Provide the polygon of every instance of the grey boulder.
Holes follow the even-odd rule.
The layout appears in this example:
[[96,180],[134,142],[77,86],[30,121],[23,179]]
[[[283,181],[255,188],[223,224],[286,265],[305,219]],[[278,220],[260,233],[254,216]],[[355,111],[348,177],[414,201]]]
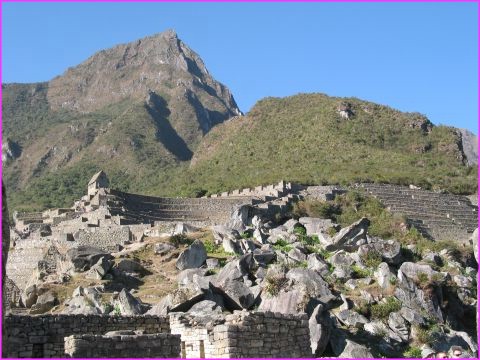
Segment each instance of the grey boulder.
[[388,325],[393,332],[400,338],[402,342],[408,342],[409,338],[409,328],[407,323],[403,316],[402,316],[400,312],[393,312],[389,314],[388,323]]
[[122,259],[117,263],[115,267],[120,271],[130,273],[141,273],[145,271],[145,268],[138,262],[133,260],[127,259]]
[[37,285],[31,285],[25,289],[22,295],[22,301],[23,305],[27,308],[31,308],[36,302],[38,297],[37,289]]
[[57,299],[55,295],[51,292],[46,292],[38,297],[36,302],[30,309],[30,314],[41,314],[46,312],[52,309],[57,303]]
[[249,309],[253,304],[255,299],[254,295],[250,289],[243,282],[236,280],[228,279],[219,286],[217,285],[214,286],[214,290],[219,293],[224,297],[224,302],[226,307],[230,310],[234,310]]
[[315,357],[321,356],[329,342],[332,326],[330,319],[328,315],[328,312],[324,312],[324,308],[322,304],[317,305],[309,319],[309,326],[310,338],[312,354]]
[[143,308],[141,303],[129,292],[125,289],[122,290],[118,295],[114,305],[119,307],[121,315],[138,315],[143,313]]
[[189,287],[180,287],[175,290],[167,295],[158,303],[145,313],[148,315],[166,315],[171,312],[185,312],[189,310],[193,305],[200,301],[204,299],[204,294],[202,290]]
[[322,257],[317,254],[313,253],[307,256],[307,268],[316,272],[323,276],[327,276],[330,272],[329,271],[329,265],[324,261]]
[[199,230],[199,229],[186,223],[180,222],[181,223],[177,223],[173,231],[172,235],[183,235],[189,233],[195,232]]
[[387,263],[384,262],[379,264],[378,268],[374,271],[373,275],[375,279],[381,288],[385,289],[391,286],[393,284],[392,283],[396,282],[396,276],[391,272],[389,267]]
[[90,279],[96,279],[101,280],[107,273],[111,268],[113,263],[112,261],[107,259],[108,258],[104,256],[99,259],[97,263],[90,268],[91,269],[86,272],[85,278]]
[[67,255],[74,267],[74,271],[86,271],[92,266],[96,264],[100,258],[104,257],[108,260],[113,259],[113,256],[98,248],[91,246],[86,245],[82,245],[75,248],[73,248],[67,251]]
[[374,357],[370,351],[366,346],[362,345],[359,344],[351,340],[347,339],[345,347],[343,351],[338,357],[341,358],[374,358]]
[[366,317],[352,310],[342,310],[336,314],[336,317],[345,325],[350,327],[361,328],[364,324],[368,323],[368,321]]
[[475,258],[478,264],[478,228],[478,226],[474,231],[471,237],[473,247],[474,255]]
[[100,291],[95,287],[90,287],[84,288],[80,286],[76,288],[73,292],[72,297],[69,301],[65,303],[66,307],[63,313],[68,314],[101,314],[109,310],[102,306],[101,295]]
[[154,246],[154,253],[162,256],[167,254],[177,248],[173,245],[168,243],[164,243],[160,242],[161,243],[156,243]]
[[366,240],[367,230],[370,222],[367,218],[363,218],[352,224],[347,227],[343,228],[331,239],[331,243],[325,247],[327,251],[332,251],[340,249],[344,249],[348,251],[355,251],[361,245],[366,244]]
[[325,219],[310,217],[301,217],[298,222],[305,227],[307,236],[314,236],[312,235],[320,236],[324,233],[330,228],[334,226],[333,222],[329,219]]
[[241,205],[241,206],[234,208],[230,216],[230,218],[227,224],[227,226],[231,228],[240,232],[244,231],[246,228],[248,222],[250,210],[250,206],[248,205]]
[[195,240],[192,245],[191,245],[185,250],[180,254],[176,262],[176,266],[178,270],[183,270],[191,268],[197,268],[203,265],[207,258],[207,253],[205,248],[203,244],[200,240]]
[[399,242],[395,240],[386,240],[373,238],[371,243],[362,245],[358,248],[357,252],[360,256],[364,256],[370,252],[376,252],[381,255],[383,261],[391,265],[397,265],[401,263],[402,259],[401,251],[401,247]]

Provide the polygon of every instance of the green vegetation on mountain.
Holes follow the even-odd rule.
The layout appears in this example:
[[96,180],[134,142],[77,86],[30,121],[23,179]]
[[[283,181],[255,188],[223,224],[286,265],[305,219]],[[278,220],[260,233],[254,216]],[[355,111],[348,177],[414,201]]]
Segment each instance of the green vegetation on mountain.
[[[311,94],[279,99],[270,98],[260,101],[247,116],[236,118],[212,129],[199,145],[191,162],[179,160],[158,137],[159,125],[154,121],[145,104],[126,100],[89,114],[47,111],[35,121],[36,115],[25,110],[21,114],[32,122],[31,127],[21,122],[19,127],[6,120],[6,134],[29,144],[29,151],[42,157],[39,161],[13,161],[5,167],[4,178],[8,187],[15,190],[11,195],[12,206],[24,209],[36,209],[69,205],[85,192],[85,185],[91,175],[100,168],[108,172],[113,186],[126,190],[154,195],[175,196],[194,196],[206,192],[213,193],[237,188],[277,182],[282,179],[307,184],[344,184],[369,181],[419,185],[428,189],[445,189],[455,193],[475,193],[477,177],[475,167],[464,165],[457,131],[453,127],[433,126],[422,115],[402,113],[387,107],[352,99],[333,98],[318,94]],[[343,102],[350,104],[352,113],[349,119],[342,118],[337,111]],[[29,179],[25,183],[17,182],[23,178]]]
[[241,114],[229,90],[211,77],[199,56],[191,50],[170,30],[129,44],[120,45],[98,53],[49,82],[33,84],[2,84],[3,116],[2,153],[3,160],[3,179],[6,183],[11,208],[29,210],[68,206],[85,193],[86,183],[92,174],[101,169],[107,171],[113,187],[149,195],[170,196],[195,196],[286,180],[306,184],[345,184],[370,181],[418,185],[428,189],[444,189],[459,194],[475,193],[477,184],[476,166],[467,161],[462,145],[462,134],[455,128],[433,125],[419,113],[405,113],[383,106],[352,98],[341,99],[319,94],[302,94],[285,98],[267,98],[259,101],[246,116],[235,116]]
[[[259,101],[247,116],[222,124],[211,131],[205,138],[193,158],[191,170],[198,182],[203,184],[210,191],[270,183],[280,179],[309,184],[346,184],[356,182],[383,182],[407,185],[416,184],[428,189],[445,189],[455,193],[472,193],[476,191],[477,178],[476,167],[464,165],[460,135],[456,129],[443,126],[432,126],[425,117],[417,113],[403,113],[390,108],[352,98],[344,99],[334,98],[319,94],[304,94],[281,99],[269,98]],[[352,113],[349,119],[341,118],[337,109],[347,103]]]

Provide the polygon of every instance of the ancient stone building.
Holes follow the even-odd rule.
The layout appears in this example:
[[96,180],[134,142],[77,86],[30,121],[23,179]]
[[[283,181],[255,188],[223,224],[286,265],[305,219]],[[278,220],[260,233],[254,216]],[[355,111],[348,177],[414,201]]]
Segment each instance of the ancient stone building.
[[[5,333],[3,350],[6,357],[16,358],[21,357],[65,357],[65,338],[74,335],[103,335],[111,331],[138,331],[146,335],[151,334],[170,334],[170,327],[168,317],[142,315],[143,316],[120,316],[98,315],[46,315],[34,316],[10,315],[5,318],[4,325]],[[92,337],[89,346],[93,347],[96,342],[102,340]],[[75,352],[75,347],[70,339],[69,346],[70,352]],[[92,355],[101,354],[102,348],[98,348]],[[83,351],[77,341],[78,352]],[[86,339],[81,339],[85,343]]]
[[282,357],[292,358],[311,357],[310,339],[307,314],[296,315],[265,312],[234,311],[232,315],[226,315],[224,323],[216,325],[207,319],[199,319],[189,314],[183,313],[170,313],[170,324],[172,334],[181,334],[181,349],[183,358],[240,358],[271,357],[277,358]]
[[183,313],[171,313],[170,318],[158,316],[62,315],[23,316],[10,314],[5,320],[5,341],[4,354],[8,357],[167,357],[198,358],[283,357],[294,358],[311,356],[308,319],[306,314],[294,315],[266,312],[236,311],[216,325],[207,321],[197,322],[191,314]]
[[88,195],[95,195],[98,189],[103,188],[108,188],[109,184],[109,181],[107,176],[102,170],[95,174],[91,179],[88,184]]

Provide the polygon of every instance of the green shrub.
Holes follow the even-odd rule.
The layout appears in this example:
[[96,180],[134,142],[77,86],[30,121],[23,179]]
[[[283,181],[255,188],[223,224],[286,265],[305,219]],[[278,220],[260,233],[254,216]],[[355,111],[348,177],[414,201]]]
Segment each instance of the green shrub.
[[359,301],[353,309],[353,310],[362,315],[363,315],[368,318],[371,314],[371,304],[366,301],[361,300],[363,301]]
[[434,331],[429,327],[425,327],[417,326],[415,329],[415,339],[418,343],[430,345],[434,340]]
[[114,308],[112,304],[110,303],[105,302],[104,304],[103,302],[103,309],[105,314],[108,314],[114,310]]
[[220,249],[220,246],[216,245],[213,240],[208,239],[203,242],[203,243],[207,253],[210,254],[218,253]]
[[265,284],[263,290],[268,294],[272,296],[276,296],[282,288],[288,281],[286,277],[282,275],[279,275],[275,276],[267,276],[265,279]]
[[193,243],[193,240],[189,238],[185,235],[181,234],[176,234],[178,235],[174,235],[169,238],[169,242],[173,245],[177,246],[184,245],[189,245]]
[[317,252],[318,256],[319,255],[325,260],[329,258],[333,255],[333,253],[323,248],[320,248]]
[[290,264],[290,268],[305,268],[305,270],[308,266],[308,262],[306,261],[299,261],[301,262],[296,262],[291,265]]
[[423,287],[427,286],[430,282],[429,277],[426,273],[418,273],[417,276],[417,282],[419,286]]
[[307,246],[314,246],[320,244],[320,240],[319,240],[318,236],[314,235],[310,236],[303,236],[300,240],[301,243]]
[[293,249],[293,246],[286,241],[282,239],[279,239],[273,246],[274,249],[278,250],[289,253],[288,252]]
[[376,251],[370,251],[360,257],[364,265],[370,268],[376,269],[380,264],[382,262],[382,258],[381,254]]
[[337,229],[334,227],[329,227],[326,232],[327,232],[327,233],[330,237],[334,237],[337,233]]
[[335,215],[338,215],[340,210],[338,206],[332,202],[307,199],[296,202],[293,206],[292,213],[293,217],[297,218],[304,217],[316,217],[321,218],[334,219]]
[[243,232],[240,234],[241,238],[245,239],[249,239],[251,236],[249,232]]
[[422,356],[422,352],[420,348],[418,347],[410,346],[404,351],[403,356],[406,358],[421,358]]
[[205,276],[207,276],[214,275],[218,273],[218,269],[209,269],[205,272]]
[[421,260],[422,259],[421,255],[416,252],[413,251],[403,245],[401,245],[401,249],[400,249],[403,259],[408,262],[417,262]]
[[303,226],[299,225],[301,226],[296,226],[293,231],[293,233],[301,237],[307,236],[306,235],[306,230]]
[[400,310],[402,306],[402,303],[397,299],[393,297],[387,297],[385,301],[386,302],[380,302],[371,306],[371,312],[372,318],[380,319],[384,319],[388,318],[389,314]]
[[369,269],[364,269],[356,265],[353,265],[351,268],[353,272],[352,276],[355,279],[365,278],[368,277],[372,275],[372,271]]

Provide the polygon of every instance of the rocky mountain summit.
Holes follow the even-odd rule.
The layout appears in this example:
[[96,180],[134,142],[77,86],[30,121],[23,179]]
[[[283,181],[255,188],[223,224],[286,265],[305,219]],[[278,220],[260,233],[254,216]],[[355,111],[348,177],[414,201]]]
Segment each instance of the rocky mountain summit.
[[[7,185],[13,191],[23,189],[40,178],[44,179],[53,173],[65,172],[70,179],[75,179],[72,170],[94,166],[106,167],[111,171],[117,171],[128,177],[149,176],[169,167],[182,167],[181,163],[189,161],[202,138],[215,126],[233,117],[241,114],[230,91],[210,75],[200,57],[177,37],[174,31],[170,30],[159,34],[98,52],[84,62],[67,70],[64,74],[46,83],[32,84],[3,84],[3,139],[2,156],[9,161],[3,162]],[[125,167],[130,169],[130,175],[124,171]]]
[[[183,103],[190,108],[191,115],[196,116],[202,131],[207,132],[214,125],[232,116],[241,114],[229,90],[223,85],[213,79],[199,56],[180,40],[174,30],[167,31],[126,44],[119,45],[97,53],[78,66],[68,69],[63,75],[55,78],[49,82],[47,98],[51,109],[69,109],[87,113],[93,112],[108,105],[117,103],[126,98],[143,100],[152,93],[167,97],[175,102]],[[172,119],[184,117],[188,114],[174,114]],[[175,106],[171,106],[174,111],[179,109]]]

